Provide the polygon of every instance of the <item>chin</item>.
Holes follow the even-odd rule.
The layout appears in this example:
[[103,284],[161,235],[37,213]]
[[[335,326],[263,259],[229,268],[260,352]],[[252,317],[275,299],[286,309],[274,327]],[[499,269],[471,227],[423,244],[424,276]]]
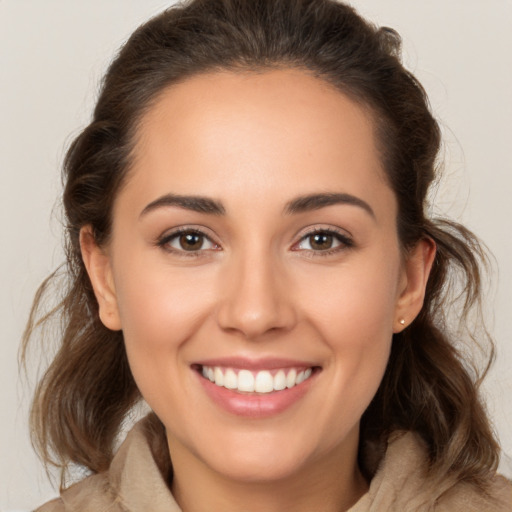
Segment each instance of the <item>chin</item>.
[[220,474],[233,481],[237,481],[241,483],[252,483],[268,484],[275,482],[285,480],[291,477],[307,465],[305,460],[290,456],[281,452],[274,452],[273,456],[266,457],[262,457],[260,449],[260,453],[254,453],[234,454],[225,458],[220,464],[215,464],[214,468]]
[[245,432],[241,435],[233,432],[224,439],[220,436],[217,440],[218,449],[211,450],[212,443],[207,443],[203,446],[196,445],[196,453],[202,460],[204,464],[226,478],[235,481],[249,483],[269,483],[286,479],[300,472],[310,465],[315,456],[318,446],[301,437],[290,436],[290,433],[284,435],[274,432],[253,432]]

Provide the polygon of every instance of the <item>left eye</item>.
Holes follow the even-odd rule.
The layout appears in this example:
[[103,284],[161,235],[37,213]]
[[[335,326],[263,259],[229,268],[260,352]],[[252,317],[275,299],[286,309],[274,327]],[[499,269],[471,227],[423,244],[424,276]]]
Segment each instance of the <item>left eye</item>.
[[164,240],[163,241],[162,245],[170,247],[175,250],[190,252],[213,249],[217,248],[217,245],[210,240],[207,236],[199,232],[193,231],[186,231],[171,235]]
[[337,233],[326,231],[319,231],[309,234],[302,238],[296,246],[296,250],[325,251],[343,246],[350,246],[351,244],[349,239]]

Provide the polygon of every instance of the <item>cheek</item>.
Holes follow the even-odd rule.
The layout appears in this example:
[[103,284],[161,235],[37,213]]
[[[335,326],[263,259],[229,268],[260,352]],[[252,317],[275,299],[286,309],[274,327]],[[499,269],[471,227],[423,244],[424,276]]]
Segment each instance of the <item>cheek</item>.
[[[398,286],[400,266],[398,257],[385,259],[376,254],[374,258],[354,259],[354,265],[340,266],[327,273],[323,268],[309,277],[308,283],[314,283],[314,286],[303,287],[299,292],[312,320],[318,323],[319,328],[328,332],[329,339],[342,345],[349,340],[362,347],[374,345],[380,338],[389,339],[393,331],[396,302],[398,298]],[[341,333],[351,333],[351,336],[344,338]],[[379,264],[368,260],[380,260]]]
[[185,272],[171,268],[165,265],[148,264],[147,260],[142,262],[134,255],[119,272],[116,290],[126,350],[131,370],[139,389],[146,400],[154,409],[158,409],[161,401],[169,399],[173,389],[178,389],[178,381],[184,378],[185,368],[178,363],[182,348],[200,327],[211,308],[211,297],[214,296],[206,285],[210,280],[201,275],[202,269],[197,269],[194,280]]
[[[188,366],[183,365],[183,349],[201,326],[211,306],[210,292],[204,285],[204,278],[191,280],[184,272],[160,266],[138,263],[135,257],[119,276],[120,286],[116,289],[125,345],[131,372],[143,397],[152,409],[163,418],[167,418],[167,412],[171,410],[179,416],[187,414],[187,408],[193,399],[184,383],[190,378]],[[204,286],[198,290],[196,285],[202,281]],[[166,421],[171,426],[172,420]]]
[[387,364],[392,340],[400,270],[399,256],[385,259],[376,254],[373,263],[365,259],[350,267],[335,269],[326,276],[319,271],[313,278],[316,287],[302,290],[297,294],[303,295],[303,303],[307,304],[308,318],[314,330],[320,334],[323,342],[332,354],[332,370],[335,374],[336,386],[340,393],[351,397],[351,403],[356,410],[355,415],[361,415],[373,397],[380,383]]
[[202,269],[195,270],[194,280],[187,272],[168,266],[150,264],[146,261],[140,261],[134,256],[119,274],[116,285],[117,298],[123,331],[127,342],[169,346],[183,338],[187,338],[187,330],[193,331],[195,325],[204,315],[205,308],[209,307],[212,295],[207,285],[209,280],[201,277]]

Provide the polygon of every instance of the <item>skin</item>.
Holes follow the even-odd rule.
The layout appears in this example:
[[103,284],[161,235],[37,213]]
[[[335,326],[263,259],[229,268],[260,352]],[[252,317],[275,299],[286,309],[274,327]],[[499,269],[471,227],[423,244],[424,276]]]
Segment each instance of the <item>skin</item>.
[[[101,320],[110,330],[123,329],[130,366],[141,393],[166,426],[174,472],[172,490],[183,511],[221,510],[225,511],[346,510],[368,489],[356,463],[360,419],[379,386],[388,359],[393,333],[405,328],[420,311],[435,249],[426,239],[404,255],[396,231],[397,204],[393,191],[388,186],[375,144],[371,114],[334,88],[302,71],[285,69],[258,73],[218,73],[197,76],[164,91],[140,123],[134,154],[134,165],[114,204],[112,236],[107,247],[97,247],[87,225],[81,232],[82,253],[99,303]],[[241,417],[223,410],[208,397],[191,365],[200,360],[235,355],[248,358],[280,357],[312,362],[321,368],[303,396],[284,412],[265,418]],[[299,196],[326,193],[350,194],[368,205],[340,203],[291,214],[286,207]],[[223,205],[223,214],[198,212],[176,205],[147,206],[167,194],[212,198]],[[206,234],[199,250],[184,251],[178,237],[159,243],[175,229],[192,227]],[[312,244],[311,231],[335,230],[331,249]]]

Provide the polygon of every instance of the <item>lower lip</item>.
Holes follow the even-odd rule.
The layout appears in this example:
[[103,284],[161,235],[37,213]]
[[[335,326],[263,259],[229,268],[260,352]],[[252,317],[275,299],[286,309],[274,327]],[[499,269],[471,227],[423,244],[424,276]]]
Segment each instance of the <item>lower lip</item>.
[[200,382],[209,397],[219,406],[228,412],[235,415],[251,418],[267,418],[278,414],[289,408],[300,400],[307,392],[311,386],[311,382],[316,376],[316,371],[307,379],[300,384],[285,390],[262,394],[246,394],[238,392],[216,385],[196,372]]

